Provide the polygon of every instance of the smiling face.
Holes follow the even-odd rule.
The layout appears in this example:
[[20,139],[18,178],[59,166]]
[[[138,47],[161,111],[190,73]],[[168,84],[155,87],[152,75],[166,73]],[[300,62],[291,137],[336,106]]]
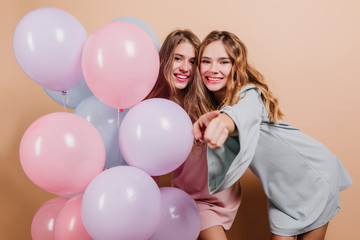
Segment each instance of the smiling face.
[[181,43],[175,48],[172,71],[175,88],[180,90],[185,88],[191,80],[193,75],[194,70],[195,58],[195,50],[193,46],[193,45],[186,41]]
[[205,47],[200,60],[200,71],[203,83],[210,91],[214,92],[215,97],[219,99],[224,97],[226,89],[226,84],[229,79],[231,75],[232,66],[232,62],[224,47],[223,43],[220,41],[214,41]]

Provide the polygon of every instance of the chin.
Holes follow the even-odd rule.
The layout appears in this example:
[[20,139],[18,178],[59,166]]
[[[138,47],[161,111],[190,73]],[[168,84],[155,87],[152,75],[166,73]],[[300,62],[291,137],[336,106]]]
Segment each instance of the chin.
[[206,87],[209,91],[213,92],[217,92],[218,91],[222,89],[217,86],[212,85],[208,86],[210,85],[206,85]]
[[181,84],[177,83],[176,85],[175,83],[175,88],[178,90],[184,90],[182,89],[186,88],[187,84],[188,85],[187,83],[183,83]]

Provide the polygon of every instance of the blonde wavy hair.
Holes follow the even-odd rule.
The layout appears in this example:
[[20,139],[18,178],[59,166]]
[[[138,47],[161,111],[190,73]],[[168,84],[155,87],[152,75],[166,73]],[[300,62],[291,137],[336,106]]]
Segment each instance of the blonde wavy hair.
[[[261,73],[248,63],[247,54],[247,49],[245,45],[237,36],[230,32],[224,31],[213,31],[208,34],[200,45],[198,61],[198,65],[200,64],[202,55],[206,46],[215,41],[221,41],[223,44],[228,55],[232,62],[231,78],[234,80],[227,80],[225,96],[222,102],[217,102],[212,92],[206,89],[207,93],[207,96],[203,97],[203,102],[205,102],[201,108],[203,113],[219,109],[229,105],[231,106],[237,103],[240,99],[239,91],[245,86],[249,84],[253,84],[259,88],[261,92],[261,97],[271,121],[278,123],[278,120],[282,119],[283,114],[280,110],[277,98],[272,94]],[[203,96],[203,93],[199,94]]]
[[195,60],[193,75],[187,86],[181,90],[176,89],[173,79],[173,67],[176,47],[182,43],[188,42],[195,48],[195,59],[197,59],[199,51],[200,43],[201,43],[199,39],[192,31],[186,29],[184,30],[175,30],[168,35],[164,41],[159,52],[160,62],[160,66],[159,75],[155,85],[151,92],[147,95],[146,99],[153,98],[165,98],[174,101],[184,108],[189,115],[192,121],[196,121],[200,117],[202,112],[197,104],[193,103],[198,101],[197,89],[204,89],[200,76],[196,60]]

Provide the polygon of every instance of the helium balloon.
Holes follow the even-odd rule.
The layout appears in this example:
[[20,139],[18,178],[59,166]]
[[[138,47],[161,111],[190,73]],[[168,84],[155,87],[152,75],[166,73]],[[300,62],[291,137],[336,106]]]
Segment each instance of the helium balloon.
[[177,188],[169,187],[160,188],[161,196],[161,208],[162,212],[159,224],[155,232],[149,240],[196,240],[200,232],[201,223],[201,219],[199,210],[195,201],[185,192]]
[[70,89],[81,80],[82,74],[81,64],[82,50],[88,37],[84,28],[77,19],[65,11],[55,8],[40,8],[30,12],[23,17],[17,25],[13,35],[13,48],[16,59],[22,70],[35,82],[48,89],[55,91],[62,91]]
[[130,165],[141,169],[153,176],[163,175],[176,169],[184,162],[191,151],[193,145],[192,124],[190,118],[184,110],[179,105],[172,101],[159,98],[154,98],[143,101],[130,109],[124,118],[120,126],[119,133],[119,141],[120,149],[126,162]]
[[81,202],[83,195],[81,194],[72,198],[66,202],[64,206],[59,212],[55,220],[54,231],[54,235],[56,240],[92,240],[91,236],[87,232],[83,224],[81,216]]
[[103,139],[105,146],[106,153],[105,168],[110,168],[116,166],[122,165],[126,165],[119,148],[119,144],[118,129],[121,122],[129,109],[126,109],[120,113],[118,110],[111,107],[105,104],[98,99],[94,96],[90,96],[81,102],[75,109],[74,114],[82,117],[87,120],[96,127]]
[[31,227],[31,236],[33,240],[42,240],[46,239],[50,240],[54,240],[54,226],[56,217],[59,212],[64,206],[67,200],[68,199],[58,197],[50,200],[44,203],[36,212],[32,220]]
[[106,170],[93,179],[85,191],[82,202],[81,213],[84,224],[87,231],[94,239],[109,240],[115,240],[119,239],[128,240],[141,240],[148,239],[154,232],[160,220],[160,191],[157,185],[151,177],[141,170],[130,166],[117,166]]
[[157,36],[155,32],[148,24],[141,20],[137,18],[133,17],[121,17],[114,20],[115,21],[122,21],[131,23],[135,24],[143,29],[149,34],[153,41],[158,51],[160,50],[160,43]]
[[31,124],[25,132],[21,140],[19,152],[21,165],[25,173],[31,181],[41,188],[49,192],[57,194],[72,194],[82,192],[94,177],[98,175],[103,170],[105,161],[105,149],[103,141],[100,134],[93,125],[84,119],[71,113],[61,112],[57,112],[42,116]]
[[125,109],[133,106],[145,98],[152,89],[156,82],[159,70],[159,54],[150,36],[140,27],[132,23],[116,21],[106,24],[99,28],[90,36],[85,45],[82,57],[82,66],[85,79],[90,89],[96,97],[106,104],[117,109]]
[[57,103],[63,106],[68,108],[75,109],[80,102],[86,98],[93,95],[89,88],[88,87],[83,77],[75,86],[65,91],[61,91],[61,92],[48,89],[44,88],[44,90],[49,97]]

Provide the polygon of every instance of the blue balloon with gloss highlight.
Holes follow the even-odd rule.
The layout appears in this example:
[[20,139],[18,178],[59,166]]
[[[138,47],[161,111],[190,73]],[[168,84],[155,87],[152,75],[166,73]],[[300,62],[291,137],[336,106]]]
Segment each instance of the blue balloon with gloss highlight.
[[135,24],[140,27],[148,33],[151,37],[154,42],[155,45],[158,51],[160,50],[160,43],[158,38],[155,32],[148,24],[141,20],[137,18],[133,17],[121,17],[114,20],[115,21],[122,21],[131,23]]

